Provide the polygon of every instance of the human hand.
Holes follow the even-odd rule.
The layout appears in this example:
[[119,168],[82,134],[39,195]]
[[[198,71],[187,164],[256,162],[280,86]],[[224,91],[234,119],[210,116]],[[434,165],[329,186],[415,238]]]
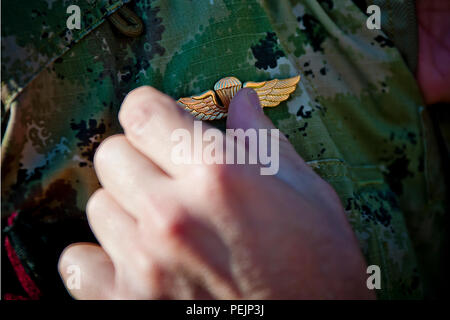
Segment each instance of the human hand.
[[[280,134],[279,145],[279,172],[273,176],[260,175],[260,165],[216,164],[176,164],[172,161],[171,152],[174,142],[169,138],[175,129],[183,128],[193,134],[194,119],[175,104],[171,98],[150,87],[141,87],[131,92],[124,101],[119,116],[126,135],[116,135],[105,140],[97,150],[94,161],[96,172],[103,187],[92,195],[87,205],[89,223],[101,246],[90,244],[74,244],[65,249],[60,259],[59,270],[65,283],[70,275],[67,271],[70,265],[78,265],[81,271],[81,285],[79,290],[70,290],[73,297],[81,299],[208,299],[298,299],[373,298],[373,293],[366,288],[365,263],[340,201],[333,189],[307,166],[285,137]],[[273,124],[263,113],[254,90],[242,89],[232,101],[227,121],[227,128],[274,129]],[[236,148],[247,148],[244,144]]]
[[418,32],[419,38],[419,44],[418,65],[416,75],[417,80],[421,89],[426,103],[431,104],[442,102],[450,103],[450,2],[438,0],[420,0],[416,2],[416,6],[419,28]]

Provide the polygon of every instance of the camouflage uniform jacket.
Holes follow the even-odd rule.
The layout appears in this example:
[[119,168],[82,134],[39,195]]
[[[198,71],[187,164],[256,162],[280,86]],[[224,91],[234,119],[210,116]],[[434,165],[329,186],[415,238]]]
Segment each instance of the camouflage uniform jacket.
[[[137,0],[127,4],[127,0],[73,0],[81,9],[81,30],[66,28],[68,2],[54,0],[4,1],[2,11],[2,293],[5,298],[38,298],[61,297],[65,295],[56,267],[59,255],[65,246],[74,241],[95,241],[88,227],[84,210],[88,198],[99,185],[92,163],[94,152],[101,141],[110,135],[123,132],[116,118],[123,98],[131,90],[142,85],[151,85],[175,98],[192,95],[211,88],[220,77],[235,76],[243,81],[258,81],[302,75],[298,88],[288,101],[265,112],[288,138],[302,157],[335,188],[342,202],[368,264],[381,266],[382,289],[377,292],[379,299],[422,298],[434,271],[438,268],[442,250],[440,225],[444,217],[442,185],[434,154],[434,142],[421,96],[413,76],[393,43],[382,30],[369,30],[366,26],[365,8],[360,1],[312,0]],[[135,38],[125,35],[110,20],[110,15],[126,4],[143,22],[144,32]]]

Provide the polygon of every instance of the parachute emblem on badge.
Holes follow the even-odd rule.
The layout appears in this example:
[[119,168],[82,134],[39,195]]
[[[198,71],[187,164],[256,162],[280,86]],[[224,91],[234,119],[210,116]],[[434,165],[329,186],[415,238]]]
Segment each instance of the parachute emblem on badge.
[[226,118],[230,101],[242,87],[247,87],[255,90],[259,97],[262,107],[273,107],[277,106],[283,101],[287,100],[296,89],[297,84],[300,80],[300,76],[290,78],[281,80],[276,79],[260,82],[247,82],[242,85],[241,81],[234,77],[226,77],[219,80],[215,85],[213,90],[209,90],[199,95],[177,99],[177,103],[192,114],[196,118],[200,120],[212,120]]

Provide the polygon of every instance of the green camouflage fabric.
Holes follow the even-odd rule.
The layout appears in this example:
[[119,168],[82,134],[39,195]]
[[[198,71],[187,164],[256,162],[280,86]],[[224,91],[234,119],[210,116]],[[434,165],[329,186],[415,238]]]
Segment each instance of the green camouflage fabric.
[[[65,237],[78,221],[87,228],[85,205],[89,197],[99,186],[92,163],[94,152],[102,140],[111,135],[122,132],[117,116],[122,100],[130,90],[143,85],[150,85],[176,98],[197,94],[213,87],[215,82],[224,76],[234,76],[243,81],[258,81],[290,77],[300,74],[302,78],[297,89],[288,101],[264,111],[288,138],[302,157],[337,191],[369,265],[379,265],[381,272],[381,290],[376,290],[379,299],[420,298],[433,295],[434,283],[439,281],[443,244],[444,192],[433,134],[423,101],[413,75],[392,42],[382,30],[366,29],[365,1],[335,0],[195,0],[141,0],[131,1],[95,0],[87,1],[24,0],[2,2],[2,205],[2,222],[14,212],[26,217],[44,234],[53,224],[62,242],[57,246],[42,246],[34,250],[43,255],[54,248],[55,261],[47,262],[52,274],[56,274],[56,260],[63,247],[72,241],[82,241],[82,236]],[[144,32],[137,38],[126,37],[108,20],[107,16],[124,5],[132,9],[144,22]],[[37,263],[23,261],[35,281],[51,291],[50,278]],[[71,3],[81,7],[81,30],[68,30],[66,9]],[[223,121],[215,124],[223,128]]]

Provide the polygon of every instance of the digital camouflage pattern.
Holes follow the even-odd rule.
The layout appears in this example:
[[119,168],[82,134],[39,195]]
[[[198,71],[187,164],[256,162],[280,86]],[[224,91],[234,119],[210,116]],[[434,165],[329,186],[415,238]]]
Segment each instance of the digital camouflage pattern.
[[[92,163],[94,152],[102,140],[111,135],[122,132],[117,116],[122,100],[130,90],[143,85],[151,85],[175,98],[189,96],[213,87],[221,77],[234,76],[246,82],[302,76],[297,89],[288,101],[265,112],[293,144],[298,152],[338,193],[369,265],[380,265],[383,289],[376,291],[380,299],[417,298],[433,294],[433,277],[438,280],[440,261],[443,257],[441,228],[445,213],[443,205],[444,194],[432,133],[422,99],[412,74],[389,38],[380,30],[367,30],[363,1],[307,0],[260,1],[256,0],[137,0],[127,4],[144,22],[144,33],[136,38],[124,36],[106,17],[129,1],[99,0],[84,1],[24,0],[2,3],[2,170],[2,224],[25,269],[41,290],[41,297],[62,297],[64,290],[58,278],[56,267],[58,257],[64,247],[73,241],[92,241],[84,210],[88,198],[99,186]],[[66,9],[71,3],[81,7],[82,29],[69,31],[66,27]],[[12,279],[14,274],[2,247],[3,292],[18,290]],[[18,211],[13,227],[6,227],[6,218]],[[216,122],[222,128],[225,122]]]

